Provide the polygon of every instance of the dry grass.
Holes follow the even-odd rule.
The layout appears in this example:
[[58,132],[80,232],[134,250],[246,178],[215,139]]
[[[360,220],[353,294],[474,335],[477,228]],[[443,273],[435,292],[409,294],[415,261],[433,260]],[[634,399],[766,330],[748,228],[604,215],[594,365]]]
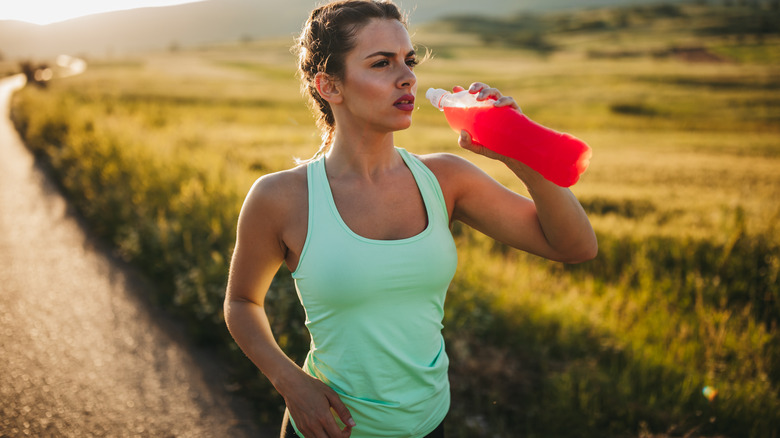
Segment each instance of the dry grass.
[[[745,61],[759,51],[728,38],[700,35],[671,18],[614,31],[568,31],[550,34],[559,50],[544,57],[524,48],[486,46],[471,34],[444,34],[443,27],[414,29],[416,42],[433,50],[434,57],[418,68],[420,98],[413,128],[397,135],[396,144],[417,153],[444,151],[462,154],[442,115],[421,99],[425,89],[484,81],[515,97],[531,119],[581,137],[594,148],[592,166],[573,189],[589,213],[600,240],[600,257],[580,266],[564,266],[517,253],[461,227],[456,228],[461,265],[448,297],[446,334],[451,355],[454,402],[449,431],[455,436],[588,436],[771,436],[780,426],[778,393],[780,346],[778,342],[780,247],[778,231],[780,188],[780,67],[768,61]],[[169,300],[192,316],[203,337],[220,324],[219,307],[240,199],[257,176],[291,166],[293,157],[309,157],[320,139],[298,90],[288,41],[266,41],[93,66],[85,75],[53,83],[48,90],[26,90],[15,105],[17,124],[31,147],[47,157],[82,210],[128,258],[136,260],[172,289]],[[270,296],[280,343],[296,358],[308,348],[295,296],[283,271]],[[684,42],[695,42],[741,62],[697,63],[652,53]],[[241,384],[255,392],[275,416],[279,401],[239,354],[236,367],[245,373]],[[522,193],[522,184],[497,163],[469,157],[500,181]],[[594,49],[622,53],[636,47],[640,55],[593,58]],[[705,385],[718,387],[719,396],[711,403],[700,393]],[[690,7],[691,13],[704,14],[708,9]]]

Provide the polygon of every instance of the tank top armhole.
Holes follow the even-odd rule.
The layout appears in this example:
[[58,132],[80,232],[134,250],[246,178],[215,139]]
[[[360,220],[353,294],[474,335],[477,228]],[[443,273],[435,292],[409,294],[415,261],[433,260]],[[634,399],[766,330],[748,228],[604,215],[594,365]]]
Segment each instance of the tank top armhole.
[[292,279],[298,278],[297,275],[300,272],[306,258],[307,251],[310,245],[314,212],[313,197],[312,195],[313,191],[314,171],[315,171],[314,167],[320,160],[315,161],[307,164],[307,202],[308,206],[307,219],[307,229],[306,236],[296,269],[291,274]]

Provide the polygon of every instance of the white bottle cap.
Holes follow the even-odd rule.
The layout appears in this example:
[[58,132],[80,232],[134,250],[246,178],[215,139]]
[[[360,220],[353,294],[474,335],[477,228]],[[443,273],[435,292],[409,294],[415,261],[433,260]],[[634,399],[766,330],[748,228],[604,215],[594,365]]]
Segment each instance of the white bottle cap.
[[429,88],[426,93],[426,98],[436,107],[440,109],[442,108],[441,101],[444,96],[449,93],[443,89]]

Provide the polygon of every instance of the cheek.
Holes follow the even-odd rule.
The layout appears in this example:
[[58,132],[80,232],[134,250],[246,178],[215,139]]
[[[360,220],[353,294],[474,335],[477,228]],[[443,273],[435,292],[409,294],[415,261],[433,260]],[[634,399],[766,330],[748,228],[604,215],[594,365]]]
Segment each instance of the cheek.
[[358,97],[377,97],[382,95],[386,89],[386,82],[378,75],[355,75],[348,78],[348,84],[352,95],[356,95]]
[[361,88],[363,96],[368,97],[379,97],[383,95],[386,91],[386,87],[383,82],[374,78],[371,78],[364,81]]

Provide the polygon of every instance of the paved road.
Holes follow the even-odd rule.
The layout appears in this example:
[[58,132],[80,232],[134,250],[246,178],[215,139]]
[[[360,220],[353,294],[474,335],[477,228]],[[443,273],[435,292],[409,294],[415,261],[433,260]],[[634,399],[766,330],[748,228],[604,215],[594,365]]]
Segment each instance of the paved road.
[[225,390],[223,369],[208,352],[190,346],[175,322],[148,304],[143,297],[150,287],[141,277],[109,255],[88,234],[48,178],[38,168],[8,120],[8,101],[13,89],[23,85],[21,76],[0,81],[0,437],[34,436],[79,437],[97,436],[208,437],[269,437],[273,435],[253,424],[245,403]]

